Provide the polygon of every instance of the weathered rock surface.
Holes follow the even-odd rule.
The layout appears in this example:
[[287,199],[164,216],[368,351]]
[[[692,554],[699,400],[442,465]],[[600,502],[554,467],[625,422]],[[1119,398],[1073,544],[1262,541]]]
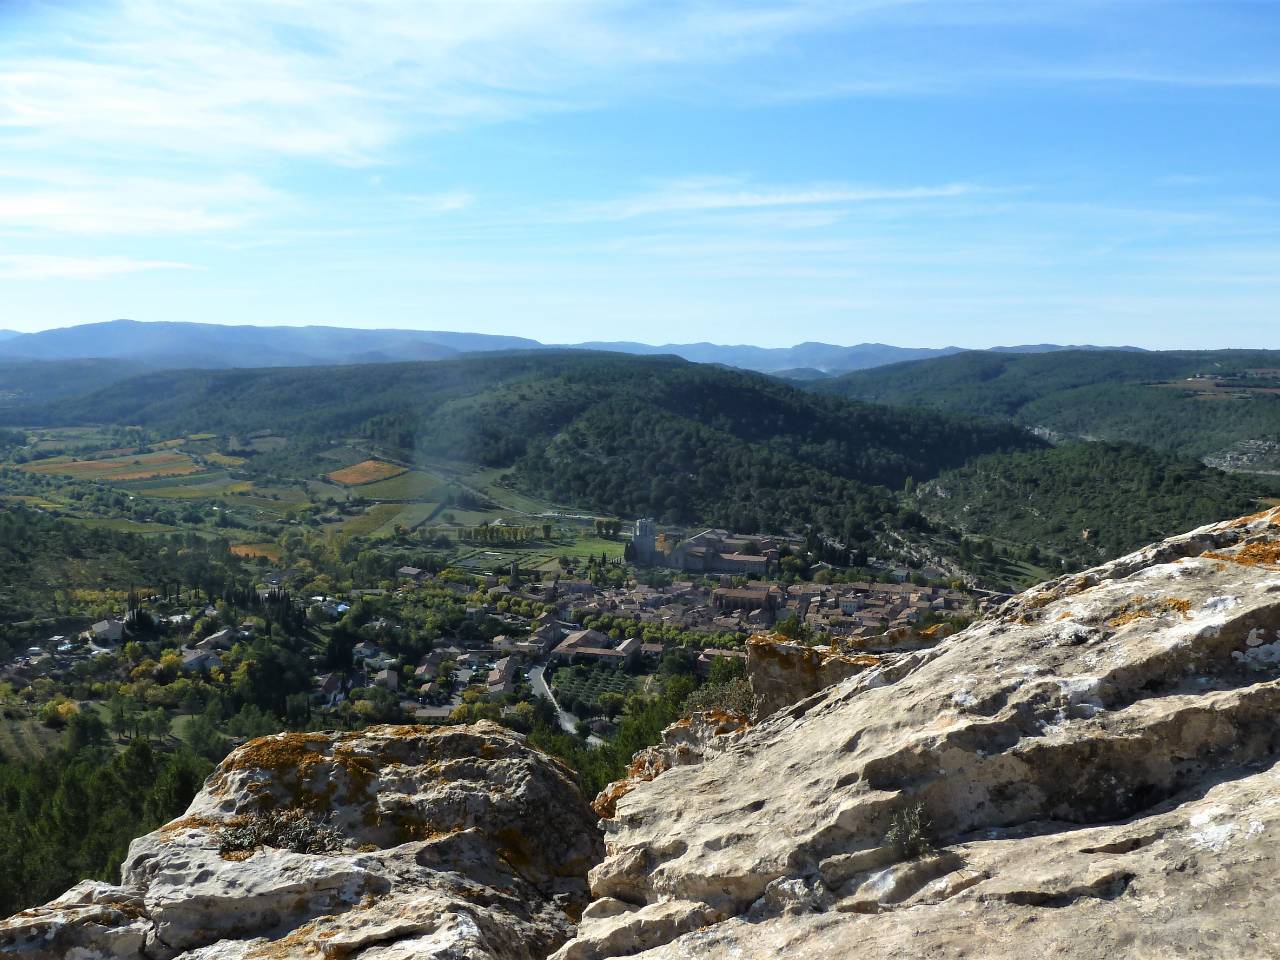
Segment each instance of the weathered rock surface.
[[809,646],[768,635],[758,635],[750,638],[747,643],[749,677],[759,716],[767,716],[784,707],[881,663],[879,655],[860,653],[848,654],[829,646]]
[[[250,742],[229,755],[195,799],[184,817],[132,843],[119,887],[86,881],[44,907],[28,910],[0,924],[0,957],[36,960],[97,960],[103,958],[246,960],[253,958],[352,958],[356,960],[542,958],[566,940],[587,898],[585,871],[602,856],[597,822],[566,769],[499,725],[483,723],[467,727],[376,727],[352,734],[284,734]],[[325,853],[300,853],[272,846],[228,851],[225,831],[303,810],[324,826]]]
[[615,814],[617,801],[641,783],[649,781],[671,767],[701,763],[708,755],[723,749],[737,740],[750,725],[749,717],[720,711],[694,713],[677,721],[665,729],[660,742],[635,754],[624,779],[613,782],[598,794],[591,806],[601,817],[612,818]]
[[[590,873],[595,898],[560,960],[632,956],[647,958],[889,957],[1065,958],[1280,957],[1280,509],[1204,528],[1017,596],[988,618],[924,651],[893,655],[777,712],[711,750],[687,745],[686,758],[616,798],[616,816],[606,823],[606,860]],[[911,859],[886,840],[893,819],[919,803],[932,821],[933,851]],[[804,661],[799,690],[823,664]],[[774,689],[787,689],[786,669],[776,668]]]

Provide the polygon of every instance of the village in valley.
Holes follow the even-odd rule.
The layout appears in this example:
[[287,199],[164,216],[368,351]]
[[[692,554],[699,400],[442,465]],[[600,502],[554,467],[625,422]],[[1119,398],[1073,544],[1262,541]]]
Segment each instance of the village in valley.
[[[252,560],[253,590],[225,591],[221,598],[197,587],[129,595],[123,608],[73,634],[59,633],[14,654],[0,670],[5,698],[55,728],[75,711],[94,711],[115,730],[152,726],[160,735],[191,739],[226,734],[230,742],[267,730],[276,714],[296,726],[348,726],[377,721],[445,723],[492,718],[526,725],[552,718],[564,731],[597,742],[610,736],[630,697],[645,697],[659,672],[688,674],[698,682],[741,674],[749,636],[775,630],[804,642],[866,652],[929,645],[944,625],[962,623],[994,599],[934,570],[879,563],[854,573],[815,559],[798,536],[740,536],[716,528],[682,533],[643,519],[631,523],[559,514],[554,521],[559,531],[576,525],[585,537],[604,537],[617,548],[542,569],[521,567],[520,553],[493,553],[510,563],[488,572],[445,564],[428,552],[431,569],[405,562],[388,575],[355,576],[350,589],[311,593],[317,584],[333,582],[305,560],[296,567],[273,566],[264,555]],[[252,691],[267,683],[264,672],[278,688],[255,701]]]

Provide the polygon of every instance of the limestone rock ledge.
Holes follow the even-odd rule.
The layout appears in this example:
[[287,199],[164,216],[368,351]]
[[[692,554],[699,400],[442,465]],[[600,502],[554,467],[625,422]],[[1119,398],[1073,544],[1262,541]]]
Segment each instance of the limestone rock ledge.
[[[228,755],[181,818],[133,842],[122,870],[121,886],[85,881],[54,901],[0,922],[0,956],[17,960],[250,960],[254,958],[351,958],[355,960],[535,960],[564,943],[587,900],[586,872],[603,854],[595,818],[567,770],[498,724],[482,723],[463,727],[374,727],[351,734],[283,734],[252,741]],[[324,830],[323,852],[302,853],[269,845],[228,850],[227,829],[302,816]]]
[[[895,654],[771,715],[712,750],[697,750],[616,798],[614,817],[606,822],[606,860],[590,872],[593,902],[557,960],[804,957],[1059,958],[1280,957],[1280,551],[1280,509],[1175,537],[1079,575],[1063,577],[1014,598],[991,616],[925,650]],[[928,851],[912,858],[888,840],[893,819],[918,805],[932,823]]]

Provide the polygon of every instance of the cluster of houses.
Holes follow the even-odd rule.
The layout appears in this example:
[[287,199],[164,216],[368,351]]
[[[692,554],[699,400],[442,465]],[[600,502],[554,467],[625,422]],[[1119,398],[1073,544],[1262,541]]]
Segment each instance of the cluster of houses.
[[[943,616],[971,609],[977,600],[973,593],[937,586],[922,586],[906,582],[859,582],[839,584],[800,583],[789,586],[763,580],[747,580],[722,576],[720,586],[706,586],[696,581],[677,581],[666,587],[636,586],[580,590],[571,596],[572,618],[579,621],[593,616],[610,615],[677,630],[711,633],[750,633],[768,629],[782,618],[797,618],[817,631],[840,637],[863,638],[904,626],[913,625],[930,613]],[[598,642],[598,638],[578,641],[575,646],[588,649],[587,657],[617,658],[618,648]]]
[[632,543],[638,561],[647,565],[657,564],[688,572],[705,573],[720,573],[761,577],[776,569],[782,546],[799,546],[801,541],[793,538],[741,536],[722,529],[707,529],[687,537],[659,533],[653,519],[642,519],[636,522]]
[[630,657],[661,656],[664,651],[664,645],[660,643],[645,643],[637,636],[615,640],[608,635],[593,629],[576,629],[567,634],[549,653],[553,661],[571,661],[578,657],[582,660],[608,663],[618,666],[625,665]]
[[961,613],[974,607],[975,597],[969,593],[944,587],[916,585],[908,582],[890,583],[855,582],[846,584],[826,585],[807,583],[793,585],[787,588],[787,601],[799,619],[816,631],[854,639],[871,637],[894,629],[913,626],[928,615],[944,616]]

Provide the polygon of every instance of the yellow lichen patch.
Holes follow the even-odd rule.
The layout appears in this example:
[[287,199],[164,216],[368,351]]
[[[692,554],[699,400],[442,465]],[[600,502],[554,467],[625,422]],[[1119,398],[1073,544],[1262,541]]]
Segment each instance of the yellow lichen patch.
[[1250,525],[1255,522],[1265,520],[1272,525],[1280,525],[1280,508],[1273,507],[1265,510],[1230,521],[1227,525],[1230,528],[1236,528]]
[[259,769],[277,773],[299,772],[308,771],[316,763],[324,759],[326,755],[312,747],[322,748],[332,742],[330,737],[320,733],[283,733],[250,741],[231,754],[223,763],[224,771]]
[[297,960],[302,957],[324,957],[320,946],[314,941],[325,934],[317,932],[323,923],[335,923],[336,917],[324,916],[306,922],[282,938],[263,945],[245,955],[247,960]]
[[1027,599],[1024,605],[1031,610],[1039,610],[1060,598],[1056,591],[1050,590],[1045,590]]
[[1071,619],[1073,615],[1071,611],[1062,611],[1056,619],[1059,621]]
[[1280,542],[1255,542],[1247,544],[1233,553],[1223,553],[1208,551],[1201,555],[1206,558],[1254,567],[1280,567]]
[[240,817],[234,817],[222,819],[209,817],[197,814],[191,814],[172,821],[159,828],[158,832],[164,834],[172,833],[187,829],[214,829],[226,826],[236,826],[243,822],[244,818]]
[[429,841],[443,839],[461,832],[464,828],[456,825],[445,829],[440,829],[438,824],[425,820],[402,814],[396,818],[396,837],[398,843],[414,841]]
[[513,827],[506,827],[493,832],[490,836],[495,844],[498,855],[518,874],[523,875],[523,871],[534,864],[535,858],[530,848],[529,840],[522,831]]
[[1138,597],[1115,612],[1108,621],[1108,625],[1114,628],[1123,626],[1136,621],[1176,613],[1187,617],[1191,605],[1190,601],[1182,598],[1156,598]]

